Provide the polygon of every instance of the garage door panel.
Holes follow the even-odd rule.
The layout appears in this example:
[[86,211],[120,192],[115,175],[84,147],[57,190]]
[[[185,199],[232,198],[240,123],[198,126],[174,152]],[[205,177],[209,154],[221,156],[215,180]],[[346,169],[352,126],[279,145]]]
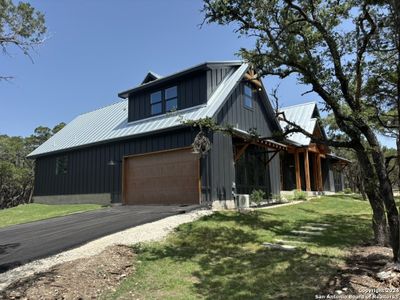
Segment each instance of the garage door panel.
[[129,157],[124,159],[124,202],[127,204],[198,204],[200,199],[199,174],[199,157],[187,149],[177,150]]

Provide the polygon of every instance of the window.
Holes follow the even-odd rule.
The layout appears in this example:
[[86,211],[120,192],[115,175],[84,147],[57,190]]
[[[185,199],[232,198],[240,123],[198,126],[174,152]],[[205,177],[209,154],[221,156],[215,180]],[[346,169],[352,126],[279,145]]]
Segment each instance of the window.
[[173,86],[173,87],[168,88],[163,91],[158,91],[150,95],[151,115],[155,115],[160,114],[163,112],[163,103],[165,103],[165,112],[169,112],[177,109],[178,105],[178,99],[177,86]]
[[244,85],[244,107],[252,109],[253,107],[253,96],[252,89],[250,85]]
[[68,158],[66,155],[65,156],[61,156],[56,158],[56,175],[60,175],[67,174]]
[[166,112],[169,112],[177,109],[177,86],[173,86],[165,90],[165,108]]
[[150,97],[151,109],[151,115],[156,115],[162,113],[162,93],[161,91],[157,91],[159,92],[152,93]]

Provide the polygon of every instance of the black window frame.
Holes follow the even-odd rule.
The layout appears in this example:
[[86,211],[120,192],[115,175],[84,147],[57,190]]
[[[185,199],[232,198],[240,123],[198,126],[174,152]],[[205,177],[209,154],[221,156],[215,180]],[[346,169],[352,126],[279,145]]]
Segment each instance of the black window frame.
[[[252,87],[250,84],[244,84],[243,87],[243,105],[246,109],[253,110],[254,108],[254,95]],[[252,95],[248,95],[246,92],[247,87],[250,90],[251,94]],[[251,101],[249,106],[247,100]]]
[[[150,114],[153,116],[158,115],[163,113],[163,94],[161,90],[150,93]],[[152,96],[157,94],[160,94],[160,99],[156,101],[153,101]],[[153,113],[153,107],[157,106],[160,105],[160,111],[155,113]]]
[[[178,110],[179,103],[178,90],[178,85],[174,85],[167,88],[155,91],[151,93],[150,94],[150,116],[154,116]],[[175,101],[175,108],[169,109],[167,109],[167,104],[172,101]],[[157,105],[157,107],[159,104],[161,108],[159,112],[153,113],[153,107]],[[160,100],[155,101],[154,102],[152,98],[154,94],[159,94],[160,96]],[[174,89],[175,87],[175,93],[172,94],[167,96],[167,91]]]
[[[164,100],[165,112],[169,112],[173,111],[178,110],[178,86],[176,85],[169,87],[165,89],[164,90]],[[175,100],[176,102],[176,104],[174,109],[167,109],[167,103]],[[167,91],[175,88],[175,94],[171,96],[167,96]]]
[[68,172],[68,157],[67,155],[64,155],[56,157],[55,174],[58,175],[66,175]]

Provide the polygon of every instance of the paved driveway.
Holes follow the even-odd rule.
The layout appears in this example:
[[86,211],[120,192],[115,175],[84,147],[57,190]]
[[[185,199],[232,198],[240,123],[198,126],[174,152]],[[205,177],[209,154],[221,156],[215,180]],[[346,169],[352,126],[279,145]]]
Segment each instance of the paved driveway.
[[29,223],[12,226],[0,229],[0,273],[33,260],[46,257],[75,247],[95,239],[132,227],[151,222],[197,208],[199,206],[189,206],[185,207],[175,206],[117,206],[94,211],[79,213],[67,216]]

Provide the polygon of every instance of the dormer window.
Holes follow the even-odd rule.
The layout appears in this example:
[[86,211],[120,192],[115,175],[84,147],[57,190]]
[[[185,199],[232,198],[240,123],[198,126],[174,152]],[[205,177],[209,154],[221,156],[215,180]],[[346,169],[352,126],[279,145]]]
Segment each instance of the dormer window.
[[155,115],[163,113],[162,112],[162,93],[161,91],[157,91],[157,92],[151,94],[150,97],[151,111],[151,115]]
[[173,86],[162,91],[158,91],[153,93],[150,95],[151,115],[156,115],[160,114],[164,112],[168,112],[172,111],[177,110],[178,106],[178,99],[177,86]]
[[245,84],[244,87],[244,94],[243,92],[244,100],[244,107],[251,109],[253,108],[253,92],[251,86],[247,84]]
[[177,109],[177,99],[178,101],[177,94],[177,86],[173,86],[165,90],[165,108],[166,112],[169,112]]

